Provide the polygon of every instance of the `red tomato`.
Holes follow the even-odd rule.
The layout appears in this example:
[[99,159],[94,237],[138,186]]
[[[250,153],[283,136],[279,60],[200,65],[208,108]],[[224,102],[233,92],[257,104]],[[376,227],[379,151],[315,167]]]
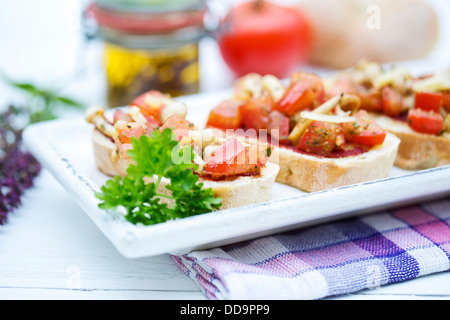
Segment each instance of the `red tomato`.
[[300,150],[309,153],[325,156],[330,155],[335,149],[339,149],[343,147],[345,143],[345,139],[344,134],[342,127],[338,124],[333,123],[325,122],[314,121],[306,130],[300,139],[296,147]]
[[360,110],[355,114],[356,122],[345,123],[343,124],[345,135],[346,141],[364,145],[371,146],[378,145],[383,143],[386,135],[386,133],[374,120],[368,113],[366,110]]
[[353,94],[357,94],[357,90],[356,86],[352,80],[348,77],[341,77],[334,81],[333,83],[329,89],[328,90],[327,94],[331,97],[342,94],[342,93]]
[[179,129],[192,130],[194,129],[194,124],[182,117],[178,115],[171,115],[166,121],[160,128],[161,133],[165,128],[170,128],[173,130]]
[[225,100],[218,105],[210,112],[206,125],[208,127],[212,127],[221,129],[225,130],[228,129],[232,129],[236,130],[242,127],[242,118],[240,113],[239,108],[242,102],[233,99]]
[[127,122],[131,122],[132,120],[130,116],[125,112],[119,109],[116,109],[113,115],[113,123],[115,123],[119,120],[122,120]]
[[450,112],[450,92],[444,92],[443,95],[443,99],[442,104],[445,109],[449,112]]
[[118,142],[122,144],[127,144],[131,143],[131,137],[133,136],[137,138],[138,138],[145,133],[144,129],[142,125],[136,122],[124,122],[122,123],[118,123],[115,125],[116,131],[116,137]]
[[142,125],[136,122],[124,122],[115,124],[116,132],[114,139],[118,150],[119,156],[123,158],[128,158],[128,153],[127,155],[128,150],[132,149],[131,137],[135,137],[137,138],[146,133]]
[[150,102],[152,101],[151,96],[162,101],[167,98],[164,94],[158,91],[154,90],[149,91],[144,93],[140,95],[135,99],[133,101],[129,106],[136,106],[140,108],[141,113],[145,116],[152,116],[155,120],[160,121],[160,115],[161,111],[166,105],[165,103],[161,102],[155,104]]
[[312,73],[300,72],[296,72],[291,75],[290,79],[291,83],[303,83],[308,86],[312,90],[315,97],[316,102],[320,104],[324,102],[325,94],[325,90],[322,78],[317,75]]
[[246,129],[252,129],[259,130],[268,128],[269,118],[269,111],[271,110],[273,103],[272,99],[269,94],[263,93],[260,97],[256,98],[251,98],[249,99],[239,107],[239,109],[242,119],[242,123]]
[[160,122],[153,118],[154,117],[148,116],[143,116],[146,118],[147,122],[147,123],[146,133],[149,135],[157,128],[160,126]]
[[302,73],[296,73],[291,76],[291,84],[282,97],[273,108],[289,116],[293,116],[296,113],[302,110],[315,108],[319,104],[323,102],[324,96],[324,87],[321,79],[317,75]]
[[173,134],[175,134],[175,138],[178,142],[179,141],[184,137],[189,137],[189,130],[179,128],[181,129],[177,129],[173,130]]
[[289,119],[286,115],[276,110],[274,110],[269,113],[269,118],[268,129],[270,130],[269,134],[278,141],[282,143],[288,143],[289,141],[288,137],[290,130]]
[[242,174],[257,173],[260,169],[268,160],[270,156],[272,148],[267,144],[259,144],[246,147],[237,139],[230,139],[216,150],[212,156],[207,161],[204,168],[205,173],[213,175],[227,176],[231,175]]
[[350,78],[346,77],[341,77],[334,82],[332,86],[328,91],[328,95],[331,97],[342,94],[343,93],[355,95],[359,97],[361,101],[361,108],[369,111],[378,112],[383,112],[383,107],[381,95],[380,91],[373,88],[368,88],[363,85],[355,84]]
[[381,92],[372,88],[368,89],[364,88],[360,88],[357,94],[356,95],[360,98],[361,102],[361,109],[374,112],[383,112],[384,109],[382,96]]
[[224,60],[233,71],[239,76],[254,72],[264,75],[272,74],[281,78],[287,76],[294,67],[305,61],[311,52],[312,42],[312,31],[310,23],[304,14],[297,9],[285,7],[265,1],[258,0],[241,4],[231,9],[222,22],[217,37],[220,50]]
[[397,91],[391,87],[387,86],[382,88],[382,103],[383,113],[389,116],[397,116],[401,114],[404,110],[404,106],[403,99],[402,95]]
[[421,109],[410,109],[408,113],[408,122],[411,128],[418,132],[437,135],[440,134],[443,128],[443,117],[439,114],[432,111],[425,111]]
[[444,98],[444,95],[441,93],[435,92],[437,93],[427,92],[416,92],[415,95],[415,103],[414,107],[418,109],[421,109],[425,111],[432,111],[438,113],[440,112],[440,107],[442,106]]

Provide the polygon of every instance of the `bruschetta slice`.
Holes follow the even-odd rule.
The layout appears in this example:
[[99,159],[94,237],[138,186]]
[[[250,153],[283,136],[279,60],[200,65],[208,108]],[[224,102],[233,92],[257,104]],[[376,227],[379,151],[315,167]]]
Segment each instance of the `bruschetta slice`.
[[358,96],[342,94],[327,98],[321,78],[313,74],[296,73],[291,76],[290,83],[285,87],[280,80],[272,76],[261,76],[257,74],[250,74],[237,81],[234,95],[211,110],[206,126],[226,130],[239,128],[246,132],[251,131],[253,136],[260,140],[263,133],[276,148],[272,154],[271,161],[279,164],[280,170],[275,181],[309,192],[318,191],[387,177],[392,167],[398,149],[399,139],[382,129],[365,110],[360,110],[361,101]]
[[414,77],[406,68],[398,66],[384,67],[376,63],[367,61],[362,61],[353,68],[337,73],[326,80],[327,86],[326,91],[330,96],[341,93],[347,93],[359,96],[362,102],[361,108],[367,110],[385,130],[394,134],[401,140],[395,165],[401,168],[414,170],[431,168],[450,164],[450,72]]
[[[127,169],[132,160],[126,152],[132,147],[131,136],[137,137],[150,134],[155,130],[162,131],[166,128],[170,128],[179,145],[191,145],[195,155],[193,162],[199,167],[196,172],[205,188],[213,188],[214,196],[222,198],[222,204],[221,209],[243,206],[270,200],[272,187],[279,170],[279,166],[269,161],[270,156],[274,149],[272,145],[255,141],[245,141],[224,135],[222,131],[209,129],[201,129],[186,119],[187,109],[185,105],[158,92],[152,91],[147,94],[146,102],[141,99],[139,103],[132,103],[127,108],[116,109],[109,118],[105,109],[96,105],[88,109],[85,114],[86,120],[94,125],[92,137],[94,155],[97,168],[108,176],[127,176]],[[159,192],[169,191],[164,187],[169,181],[161,181]]]

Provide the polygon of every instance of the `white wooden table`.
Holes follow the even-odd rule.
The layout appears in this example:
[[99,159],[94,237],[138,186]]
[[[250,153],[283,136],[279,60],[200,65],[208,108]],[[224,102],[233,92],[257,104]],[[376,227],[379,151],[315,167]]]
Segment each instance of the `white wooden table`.
[[[26,193],[21,207],[9,216],[8,223],[0,227],[0,299],[158,299],[201,300],[206,299],[196,284],[185,275],[172,261],[169,255],[164,255],[133,260],[122,256],[67,193],[47,171],[43,170],[35,182],[35,186]],[[0,56],[0,69],[23,80],[40,81],[62,74],[72,67],[66,62],[75,60],[75,56],[70,54],[79,43],[69,37],[79,33],[76,21],[67,19],[78,7],[79,1],[62,1],[50,0],[42,1],[20,0],[15,2],[5,1],[0,4]],[[423,277],[405,282],[334,298],[332,299],[450,299],[450,272]],[[95,73],[89,78],[71,86],[70,91],[89,103],[103,103],[103,87]],[[208,66],[218,66],[216,61],[203,57],[203,75],[206,80],[201,88],[205,91],[224,88],[230,80],[226,72],[217,77],[212,77]],[[15,97],[13,92],[0,97],[2,104],[9,102],[4,97]],[[206,43],[209,53],[217,54],[213,45]],[[51,6],[61,14],[46,12]],[[52,23],[59,23],[61,27],[56,29],[51,27]],[[7,88],[0,84],[0,92],[5,93]],[[13,23],[13,28],[3,28]],[[45,19],[50,14],[53,19]]]
[[[125,258],[117,251],[85,213],[81,210],[71,197],[54,179],[45,169],[36,180],[36,185],[26,193],[21,207],[10,216],[8,223],[0,228],[0,299],[149,299],[206,300],[195,283],[176,266],[169,255],[165,255],[136,259]],[[423,277],[405,282],[344,296],[337,297],[332,299],[450,299],[450,272]]]

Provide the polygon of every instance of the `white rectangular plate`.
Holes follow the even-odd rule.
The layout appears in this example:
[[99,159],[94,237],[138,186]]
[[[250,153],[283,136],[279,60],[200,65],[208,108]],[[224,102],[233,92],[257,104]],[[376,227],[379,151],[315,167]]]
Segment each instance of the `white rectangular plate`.
[[[281,184],[275,183],[270,201],[249,206],[219,211],[150,226],[138,226],[130,223],[117,213],[102,210],[97,207],[99,202],[94,193],[100,190],[100,186],[109,178],[98,171],[95,165],[91,140],[92,126],[80,118],[63,119],[31,125],[24,131],[24,143],[45,168],[49,170],[60,183],[122,254],[130,258],[135,258],[166,253],[181,254],[197,249],[203,249],[236,242],[292,229],[390,208],[450,194],[450,166],[412,172],[393,168],[388,178],[309,194]],[[187,118],[200,126],[205,124],[210,108],[229,95],[228,91],[218,93],[202,94],[179,98],[187,103],[189,112]]]

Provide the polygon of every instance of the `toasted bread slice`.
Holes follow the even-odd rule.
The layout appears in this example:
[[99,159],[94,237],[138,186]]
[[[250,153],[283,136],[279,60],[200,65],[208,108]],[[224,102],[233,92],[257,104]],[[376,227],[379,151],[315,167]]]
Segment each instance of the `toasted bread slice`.
[[410,128],[407,123],[382,115],[373,115],[379,125],[383,127],[387,131],[396,135],[401,141],[396,159],[394,165],[403,169],[415,170],[426,169],[450,164],[450,134],[446,132],[438,136],[429,134],[419,133]]
[[374,147],[367,152],[359,155],[340,158],[328,158],[318,157],[311,155],[299,153],[289,149],[281,147],[274,150],[270,160],[279,164],[280,170],[275,181],[292,186],[307,192],[311,192],[334,188],[353,184],[387,177],[393,165],[397,152],[400,141],[396,136],[388,133],[382,145]]
[[[202,178],[199,180],[204,183],[204,188],[213,188],[215,197],[222,197],[222,204],[221,209],[225,209],[253,204],[268,201],[270,198],[273,184],[279,171],[279,166],[269,161],[261,170],[261,174],[254,176],[238,176],[233,179],[216,181]],[[130,159],[119,159],[115,161],[111,160],[111,155],[115,148],[115,144],[109,139],[97,130],[95,128],[92,135],[95,161],[97,166],[100,171],[109,176],[113,176],[118,175],[124,177],[127,173],[126,171],[132,160]],[[164,186],[170,182],[164,179],[159,186],[158,192],[170,192]]]

